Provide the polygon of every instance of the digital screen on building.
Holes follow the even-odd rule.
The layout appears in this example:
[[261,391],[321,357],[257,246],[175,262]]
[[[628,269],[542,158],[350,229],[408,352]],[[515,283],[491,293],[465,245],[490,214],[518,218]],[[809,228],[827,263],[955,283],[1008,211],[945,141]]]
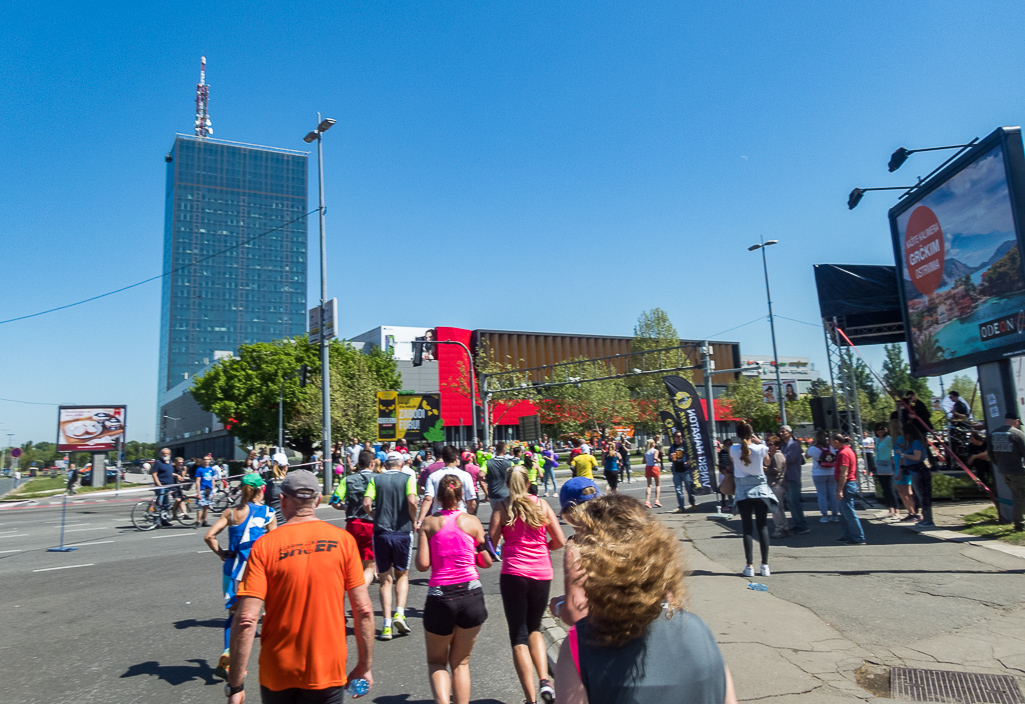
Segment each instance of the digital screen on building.
[[1025,271],[1022,266],[1020,228],[1016,226],[1025,180],[1025,160],[1019,128],[1000,128],[889,211],[912,373],[916,376],[939,375],[999,359],[1025,353]]

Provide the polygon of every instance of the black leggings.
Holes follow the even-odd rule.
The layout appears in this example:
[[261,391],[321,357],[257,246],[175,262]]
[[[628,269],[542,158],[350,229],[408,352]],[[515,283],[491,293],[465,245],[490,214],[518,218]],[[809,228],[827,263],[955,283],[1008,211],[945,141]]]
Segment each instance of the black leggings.
[[753,564],[753,547],[754,529],[757,525],[762,564],[768,564],[769,540],[769,532],[767,523],[768,507],[764,499],[745,499],[736,502],[735,506],[739,511],[742,519],[743,539],[746,563]]
[[894,481],[894,476],[890,475],[876,474],[875,477],[879,484],[882,491],[882,498],[887,508],[892,509],[899,509],[900,503],[895,490]]
[[537,580],[521,576],[502,573],[500,577],[500,589],[512,647],[529,644],[529,636],[531,632],[541,632],[541,621],[548,603],[550,580]]

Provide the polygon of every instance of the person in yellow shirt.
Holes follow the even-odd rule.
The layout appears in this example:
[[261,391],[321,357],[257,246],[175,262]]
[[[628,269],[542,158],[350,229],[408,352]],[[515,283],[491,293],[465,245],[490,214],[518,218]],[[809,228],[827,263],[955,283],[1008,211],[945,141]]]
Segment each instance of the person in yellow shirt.
[[576,456],[572,461],[572,469],[574,477],[585,477],[593,480],[593,470],[598,464],[593,455],[585,452]]

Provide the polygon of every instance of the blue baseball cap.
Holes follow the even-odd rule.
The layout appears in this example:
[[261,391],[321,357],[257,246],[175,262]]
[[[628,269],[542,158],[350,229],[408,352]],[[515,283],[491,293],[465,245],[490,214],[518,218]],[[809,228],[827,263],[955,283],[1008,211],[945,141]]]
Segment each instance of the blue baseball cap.
[[596,498],[601,495],[598,485],[591,479],[584,477],[574,477],[565,482],[559,492],[559,496],[562,512],[575,505],[591,499]]

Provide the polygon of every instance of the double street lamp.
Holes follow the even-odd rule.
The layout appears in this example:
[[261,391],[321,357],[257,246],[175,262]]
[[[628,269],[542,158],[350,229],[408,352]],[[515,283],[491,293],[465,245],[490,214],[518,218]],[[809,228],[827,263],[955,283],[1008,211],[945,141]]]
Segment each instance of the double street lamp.
[[317,142],[319,204],[320,264],[321,274],[320,318],[320,352],[322,376],[322,405],[323,423],[322,446],[322,464],[324,471],[323,490],[325,497],[332,492],[332,473],[329,466],[331,458],[331,421],[330,388],[329,347],[325,334],[324,315],[327,300],[325,219],[322,144],[322,135],[337,122],[330,118],[322,119],[318,112],[318,127],[303,138],[306,143]]
[[785,403],[785,397],[783,393],[774,326],[774,320],[765,249],[769,246],[778,244],[778,240],[765,241],[762,237],[760,242],[749,247],[749,251],[761,250],[762,255],[771,334],[773,350],[773,362],[775,370],[777,385],[777,400],[779,405],[781,424],[786,425],[787,421]]

